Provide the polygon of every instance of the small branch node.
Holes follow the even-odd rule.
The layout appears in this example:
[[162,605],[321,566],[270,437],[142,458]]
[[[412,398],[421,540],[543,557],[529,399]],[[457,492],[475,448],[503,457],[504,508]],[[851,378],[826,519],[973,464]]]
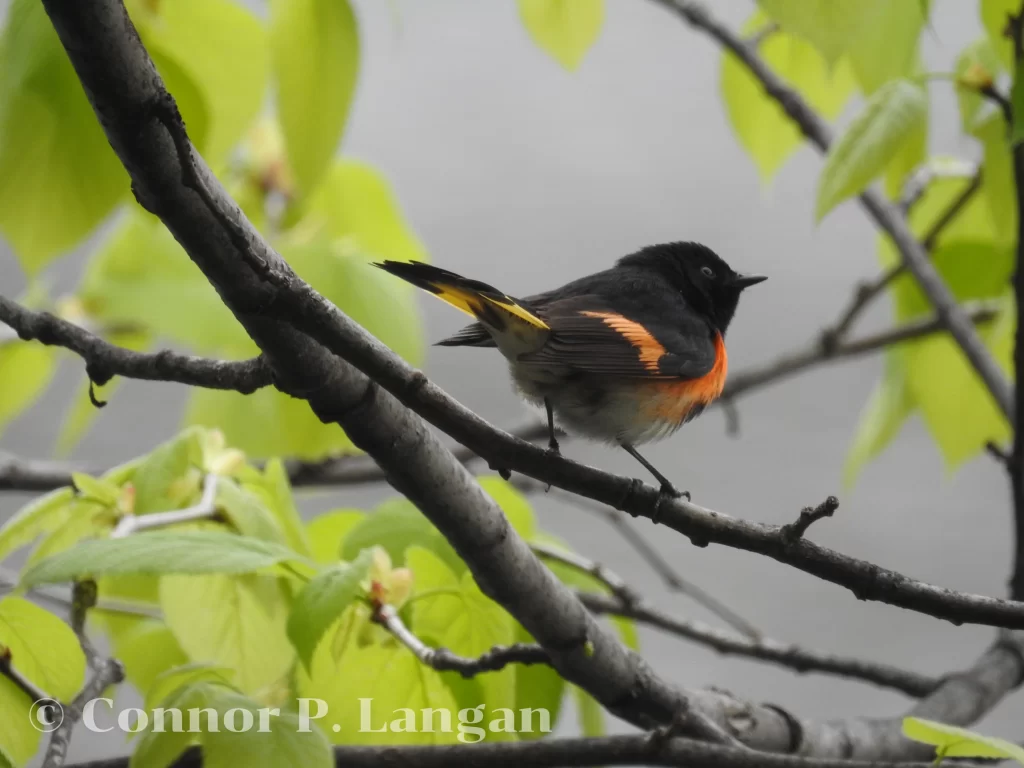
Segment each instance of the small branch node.
[[797,521],[783,526],[780,532],[783,543],[787,546],[792,546],[803,537],[808,529],[816,522],[826,517],[831,517],[838,508],[839,502],[836,496],[830,496],[815,508],[807,507],[803,508]]

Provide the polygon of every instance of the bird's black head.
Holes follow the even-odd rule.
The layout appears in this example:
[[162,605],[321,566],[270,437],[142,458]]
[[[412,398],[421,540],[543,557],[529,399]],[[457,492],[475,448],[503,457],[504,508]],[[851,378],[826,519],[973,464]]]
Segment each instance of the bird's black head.
[[658,273],[683,295],[692,307],[706,316],[720,332],[724,334],[736,310],[740,294],[745,288],[763,281],[768,278],[761,276],[740,275],[708,247],[694,242],[676,242],[646,247],[619,260],[619,265],[644,268]]

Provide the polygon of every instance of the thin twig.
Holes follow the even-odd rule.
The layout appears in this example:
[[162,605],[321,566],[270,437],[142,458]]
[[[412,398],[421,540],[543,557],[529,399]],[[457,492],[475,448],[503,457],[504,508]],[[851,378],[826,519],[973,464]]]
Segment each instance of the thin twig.
[[176,382],[213,389],[232,390],[248,394],[272,383],[270,370],[261,357],[239,362],[217,361],[164,351],[152,354],[140,353],[113,345],[79,326],[45,312],[33,312],[0,295],[0,321],[13,328],[23,340],[35,340],[47,345],[64,347],[74,352],[85,361],[87,374],[93,383],[103,385],[116,375],[137,379]]
[[197,504],[178,510],[151,513],[143,515],[127,514],[121,518],[111,534],[111,538],[122,538],[143,531],[197,520],[212,519],[217,514],[216,499],[218,476],[211,473],[204,477],[202,496]]
[[912,697],[919,698],[935,690],[941,680],[887,665],[824,653],[765,637],[751,639],[726,630],[719,629],[700,621],[676,617],[643,603],[628,604],[612,596],[583,592],[578,592],[581,601],[594,613],[621,616],[665,631],[708,647],[723,654],[742,656],[776,664],[801,673],[815,672],[853,679],[902,692]]
[[375,607],[372,618],[415,655],[421,663],[438,671],[456,671],[467,679],[481,673],[501,670],[510,664],[551,664],[551,656],[537,644],[517,643],[507,646],[495,646],[477,658],[462,657],[444,648],[429,647],[404,624],[393,605],[380,604]]
[[801,510],[798,520],[782,527],[781,534],[784,540],[791,544],[802,538],[811,525],[826,517],[831,517],[839,507],[839,502],[836,496],[828,496],[825,501],[815,507],[806,507]]
[[640,596],[626,583],[623,578],[603,565],[575,553],[569,552],[556,547],[541,543],[535,542],[530,545],[532,550],[542,559],[552,560],[592,576],[603,584],[620,600],[626,603],[639,602]]
[[6,678],[27,695],[32,702],[51,701],[56,701],[41,688],[23,674],[14,664],[14,660],[10,648],[4,647],[0,651],[0,675]]
[[87,612],[96,604],[97,586],[94,580],[75,582],[73,588],[70,615],[70,624],[78,639],[89,666],[93,674],[70,704],[63,708],[61,721],[51,735],[43,763],[42,768],[59,768],[64,764],[76,724],[81,720],[85,706],[111,686],[124,680],[124,667],[117,659],[103,657],[96,649],[87,635],[85,625]]

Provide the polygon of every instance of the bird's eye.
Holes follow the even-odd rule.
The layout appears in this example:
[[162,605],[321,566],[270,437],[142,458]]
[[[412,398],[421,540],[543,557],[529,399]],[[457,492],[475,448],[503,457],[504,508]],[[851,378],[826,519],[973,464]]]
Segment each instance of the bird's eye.
[[715,278],[715,273],[709,266],[705,266],[700,269],[703,275],[709,278]]

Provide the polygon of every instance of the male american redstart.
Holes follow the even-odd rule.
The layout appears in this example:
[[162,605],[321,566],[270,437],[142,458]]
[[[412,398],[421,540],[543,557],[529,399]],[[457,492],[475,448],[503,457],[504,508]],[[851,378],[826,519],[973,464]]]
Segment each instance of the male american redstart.
[[423,289],[476,318],[477,322],[437,344],[443,346],[497,347],[509,362],[512,377],[523,398],[546,409],[552,451],[559,451],[553,422],[585,437],[621,446],[657,477],[663,493],[680,496],[669,480],[636,451],[636,445],[668,436],[701,413],[722,392],[727,374],[727,355],[723,337],[736,310],[741,291],[767,278],[737,274],[709,248],[690,241],[650,246],[619,260],[614,267],[579,279],[548,292],[517,300],[486,284],[419,262],[386,261],[375,265]]

